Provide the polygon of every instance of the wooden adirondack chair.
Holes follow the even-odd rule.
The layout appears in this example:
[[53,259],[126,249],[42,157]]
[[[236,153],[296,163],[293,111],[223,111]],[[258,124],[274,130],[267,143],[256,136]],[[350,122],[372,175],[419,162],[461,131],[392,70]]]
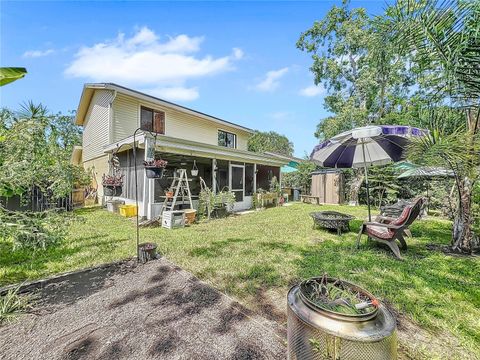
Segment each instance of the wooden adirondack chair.
[[404,236],[408,230],[408,226],[412,224],[414,220],[416,220],[420,213],[423,202],[423,198],[418,198],[410,205],[406,206],[399,217],[392,220],[388,219],[376,218],[380,221],[372,222],[365,222],[363,223],[357,238],[357,248],[359,247],[360,239],[363,234],[365,234],[376,241],[387,245],[392,251],[398,259],[402,259],[399,248],[396,242],[398,240],[402,250],[407,250],[407,245]]

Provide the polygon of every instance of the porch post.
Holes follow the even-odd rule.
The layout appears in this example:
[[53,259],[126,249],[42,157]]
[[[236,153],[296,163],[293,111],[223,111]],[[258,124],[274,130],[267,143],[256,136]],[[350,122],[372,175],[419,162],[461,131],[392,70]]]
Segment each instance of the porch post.
[[254,172],[253,181],[253,192],[256,193],[257,191],[257,165],[255,162],[253,165],[253,174]]
[[215,158],[213,158],[212,161],[212,190],[214,194],[216,194],[217,182],[216,176],[217,174],[215,170],[217,165],[217,162]]
[[282,178],[281,167],[279,167],[279,180],[278,178],[280,188],[282,188]]

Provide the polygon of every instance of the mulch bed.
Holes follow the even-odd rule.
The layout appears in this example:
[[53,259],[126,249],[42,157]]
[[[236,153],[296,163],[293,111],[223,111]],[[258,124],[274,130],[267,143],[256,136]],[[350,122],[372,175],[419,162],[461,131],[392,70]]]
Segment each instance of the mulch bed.
[[286,351],[282,334],[283,328],[273,321],[252,313],[236,302],[164,259],[159,259],[139,266],[133,261],[123,262],[75,273],[45,282],[40,286],[32,284],[25,291],[36,291],[39,299],[32,313],[23,315],[14,323],[0,328],[0,354],[7,359],[60,359],[64,360],[85,359],[274,359],[285,358]]

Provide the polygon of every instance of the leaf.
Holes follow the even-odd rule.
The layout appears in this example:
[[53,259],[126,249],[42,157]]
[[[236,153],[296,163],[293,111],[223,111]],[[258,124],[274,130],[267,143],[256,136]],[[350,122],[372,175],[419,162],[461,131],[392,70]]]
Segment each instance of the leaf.
[[3,86],[7,84],[17,80],[24,77],[27,73],[27,72],[26,68],[18,67],[1,67],[0,70],[0,86]]

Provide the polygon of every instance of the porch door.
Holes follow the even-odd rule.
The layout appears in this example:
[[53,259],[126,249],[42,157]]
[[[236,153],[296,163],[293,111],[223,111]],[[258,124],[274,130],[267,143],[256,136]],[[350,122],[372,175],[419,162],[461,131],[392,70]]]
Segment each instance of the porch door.
[[244,198],[245,186],[245,169],[244,165],[232,164],[230,166],[230,171],[231,175],[230,180],[230,187],[231,191],[235,193],[236,202],[243,202]]

